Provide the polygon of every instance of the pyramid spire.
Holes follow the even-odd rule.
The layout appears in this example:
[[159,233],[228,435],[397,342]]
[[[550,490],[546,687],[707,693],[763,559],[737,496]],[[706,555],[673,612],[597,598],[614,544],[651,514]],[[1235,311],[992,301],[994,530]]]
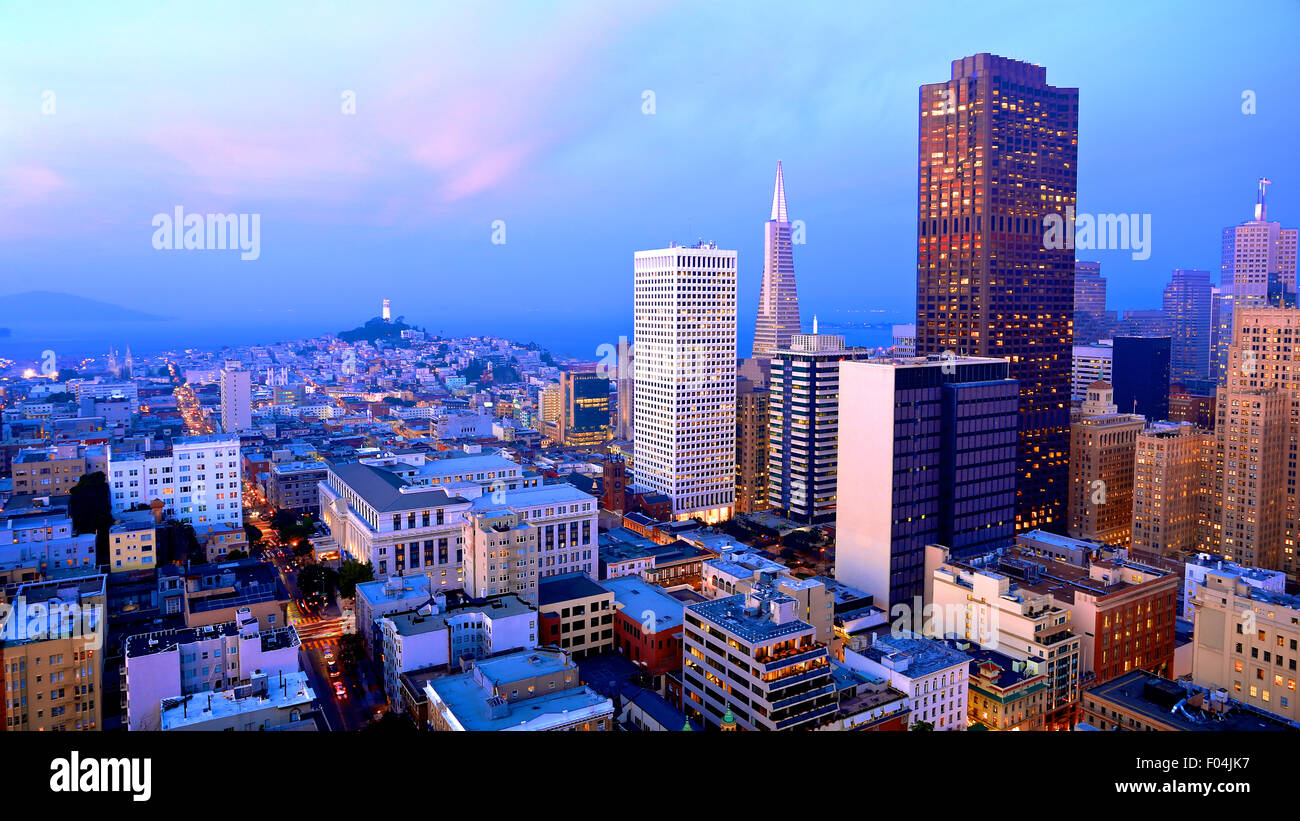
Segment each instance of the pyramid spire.
[[782,163],[778,160],[776,179],[772,209],[771,220],[775,221],[788,222],[783,178]]

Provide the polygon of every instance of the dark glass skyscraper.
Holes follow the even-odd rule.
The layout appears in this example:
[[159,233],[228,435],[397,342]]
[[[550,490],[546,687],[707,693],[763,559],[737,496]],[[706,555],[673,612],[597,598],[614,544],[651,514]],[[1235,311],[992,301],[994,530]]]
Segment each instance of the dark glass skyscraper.
[[1179,269],[1173,272],[1171,280],[1164,290],[1164,312],[1169,318],[1172,326],[1171,381],[1185,384],[1205,380],[1209,374],[1211,358],[1211,307],[1213,286],[1210,271]]
[[1143,415],[1150,421],[1168,420],[1171,365],[1171,336],[1128,337],[1118,336],[1114,339],[1112,371],[1113,400],[1120,413],[1135,413]]
[[917,289],[917,353],[923,355],[951,351],[956,354],[1007,357],[1020,387],[1016,530],[1039,528],[1065,532],[1068,476],[1069,411],[1075,255],[1073,247],[1046,248],[1045,218],[1072,220],[1077,190],[1078,90],[1047,85],[1045,68],[989,54],[979,54],[953,61],[950,80],[920,88]]

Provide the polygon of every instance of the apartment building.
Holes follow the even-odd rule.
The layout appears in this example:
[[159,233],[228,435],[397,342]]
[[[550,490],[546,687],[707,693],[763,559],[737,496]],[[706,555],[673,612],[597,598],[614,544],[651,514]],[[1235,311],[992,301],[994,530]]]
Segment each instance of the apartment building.
[[719,728],[729,714],[737,727],[748,730],[781,730],[813,727],[830,720],[838,708],[827,646],[816,640],[814,627],[796,618],[794,599],[776,589],[775,574],[767,574],[750,592],[686,606],[684,616],[683,707],[687,715]]
[[955,638],[973,642],[986,649],[1000,652],[1041,671],[1044,677],[1043,717],[1047,728],[1069,728],[1077,701],[1082,673],[1080,653],[1081,639],[1071,620],[1071,610],[1054,600],[1051,594],[1027,589],[1002,571],[1000,553],[956,560],[945,547],[934,545],[927,547],[927,586],[924,602],[932,606],[937,629],[931,638]]
[[613,730],[614,714],[613,702],[581,684],[577,666],[565,651],[553,648],[525,650],[475,662],[468,672],[427,681],[424,688],[428,705],[429,729],[436,731],[608,731]]
[[1223,570],[1206,568],[1203,582],[1198,584],[1190,599],[1195,619],[1192,679],[1199,686],[1227,691],[1230,698],[1293,722],[1300,721],[1300,703],[1297,699],[1296,683],[1300,675],[1300,597],[1266,590],[1245,580],[1240,572],[1232,568]]
[[252,682],[256,676],[292,675],[300,670],[299,657],[300,641],[294,626],[266,626],[247,608],[240,608],[234,621],[138,634],[126,639],[122,674],[123,708],[129,730],[161,730],[161,712],[164,700],[202,693],[215,693]]
[[570,572],[541,578],[538,582],[537,601],[541,627],[541,642],[546,645],[559,647],[569,652],[575,661],[606,652],[614,648],[614,594],[584,572]]
[[12,601],[12,609],[0,629],[0,711],[5,731],[95,731],[102,728],[103,645],[106,632],[106,575],[98,574],[20,585]]
[[1070,425],[1070,486],[1068,498],[1069,536],[1124,547],[1131,541],[1135,440],[1146,422],[1143,416],[1118,412],[1113,399],[1114,391],[1108,383],[1098,381],[1088,387],[1086,400]]
[[196,530],[214,526],[242,525],[242,470],[239,436],[234,434],[213,434],[200,436],[177,437],[169,447],[142,452],[112,452],[109,459],[108,474],[114,514],[146,507],[156,499],[162,500],[165,515],[194,526]]
[[971,661],[966,654],[948,646],[942,641],[918,636],[890,634],[878,637],[871,645],[859,651],[845,650],[845,664],[852,669],[885,679],[891,686],[909,696],[910,720],[912,724],[923,722],[930,724],[935,731],[964,731],[968,723],[968,668]]
[[537,648],[539,637],[538,612],[514,593],[474,600],[440,593],[430,601],[411,612],[395,613],[380,617],[379,624],[382,640],[385,690],[392,705],[400,704],[400,674],[437,666],[459,671],[465,659],[480,659],[507,651]]

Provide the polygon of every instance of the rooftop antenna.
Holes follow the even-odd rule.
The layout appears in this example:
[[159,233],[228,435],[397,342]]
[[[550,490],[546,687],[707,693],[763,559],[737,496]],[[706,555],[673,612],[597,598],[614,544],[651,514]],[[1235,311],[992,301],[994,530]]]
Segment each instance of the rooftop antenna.
[[1272,184],[1270,180],[1261,177],[1259,180],[1257,203],[1255,209],[1255,221],[1266,221],[1266,186]]

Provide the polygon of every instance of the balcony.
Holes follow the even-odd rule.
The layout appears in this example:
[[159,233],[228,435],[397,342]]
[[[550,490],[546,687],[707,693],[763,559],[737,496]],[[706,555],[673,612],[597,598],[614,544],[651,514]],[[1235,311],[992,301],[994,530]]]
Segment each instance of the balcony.
[[756,657],[756,661],[763,666],[765,673],[777,668],[826,655],[826,647],[815,647],[801,646],[789,650],[771,654],[760,658]]

